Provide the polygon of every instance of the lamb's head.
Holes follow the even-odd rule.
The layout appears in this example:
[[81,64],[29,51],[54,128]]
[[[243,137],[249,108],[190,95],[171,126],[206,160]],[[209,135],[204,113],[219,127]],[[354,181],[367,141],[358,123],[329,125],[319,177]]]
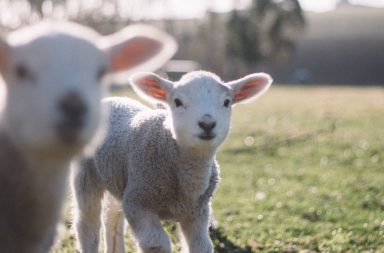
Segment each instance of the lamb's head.
[[52,151],[56,153],[65,152],[73,153],[77,152],[90,142],[100,128],[102,114],[100,101],[111,77],[120,77],[140,66],[153,69],[157,68],[171,57],[175,51],[176,47],[174,42],[171,38],[155,29],[144,26],[132,26],[113,35],[103,37],[90,29],[74,24],[65,23],[53,24],[44,23],[10,33],[6,40],[0,38],[0,72],[4,80],[7,95],[2,122],[11,136],[23,148],[41,152]]
[[209,72],[197,71],[186,74],[182,77],[180,81],[174,83],[151,73],[141,73],[134,75],[131,79],[131,83],[137,93],[147,100],[164,103],[171,113],[171,127],[174,137],[181,145],[199,148],[217,148],[227,137],[230,126],[231,106],[237,103],[249,101],[259,96],[267,90],[272,82],[271,76],[261,73],[249,75],[241,79],[225,83],[217,76]]

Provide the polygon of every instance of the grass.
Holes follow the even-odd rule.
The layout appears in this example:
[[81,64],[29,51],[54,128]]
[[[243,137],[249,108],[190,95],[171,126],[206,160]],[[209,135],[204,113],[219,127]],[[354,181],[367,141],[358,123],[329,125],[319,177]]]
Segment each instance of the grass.
[[[214,214],[218,223],[217,227],[211,234],[216,252],[223,253],[268,252],[384,252],[384,88],[314,87],[273,87],[265,96],[251,104],[237,106],[233,113],[233,125],[230,136],[219,152],[218,159],[221,165],[222,179],[213,202]],[[61,245],[55,253],[74,252],[74,239],[68,232]],[[127,238],[128,252],[132,252],[132,243]],[[168,224],[167,229],[174,235],[174,226]]]

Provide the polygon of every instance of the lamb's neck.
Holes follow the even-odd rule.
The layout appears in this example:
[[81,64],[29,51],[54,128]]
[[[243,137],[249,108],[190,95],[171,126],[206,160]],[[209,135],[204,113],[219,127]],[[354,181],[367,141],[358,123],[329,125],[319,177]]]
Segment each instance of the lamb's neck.
[[29,155],[25,155],[26,159],[32,167],[40,169],[36,169],[37,172],[46,171],[47,174],[51,173],[54,174],[58,174],[59,171],[67,170],[68,167],[70,163],[70,159],[63,159],[65,158],[60,159],[49,157],[44,157]]
[[[2,133],[3,141],[8,148],[6,148],[7,152],[11,158],[9,161],[11,165],[3,168],[3,169],[7,175],[18,178],[18,184],[23,184],[30,190],[32,195],[35,196],[35,202],[40,204],[36,206],[40,206],[43,212],[44,209],[49,210],[59,209],[61,205],[61,201],[64,196],[66,188],[66,183],[69,172],[69,167],[70,159],[66,158],[57,159],[57,157],[49,156],[37,155],[37,153],[26,151],[14,144],[10,138],[6,134]],[[19,161],[12,162],[16,157]]]
[[187,199],[194,201],[198,200],[200,196],[204,194],[209,185],[209,181],[212,173],[212,169],[215,157],[213,152],[201,152],[194,150],[193,152],[185,153],[185,151],[181,153],[180,157],[182,166],[179,168],[180,170],[178,174],[179,186],[181,189],[181,191]]
[[211,164],[213,161],[216,153],[216,149],[211,147],[179,147],[180,151],[180,157],[191,163],[195,163],[197,165]]
[[[40,180],[44,183],[45,187],[49,187],[52,185],[52,188],[56,185],[61,181],[67,181],[65,180],[69,172],[69,168],[70,164],[69,161],[56,161],[56,164],[54,161],[50,160],[37,161],[35,160],[30,160],[31,167],[33,167],[33,172],[35,175],[36,179]],[[52,181],[52,184],[49,182],[50,181]]]
[[[59,157],[55,157],[54,155],[46,154],[39,153],[32,150],[26,150],[19,146],[15,144],[9,136],[0,127],[0,142],[1,146],[0,149],[3,153],[3,157],[9,162],[9,169],[7,165],[2,170],[10,170],[9,173],[14,173],[12,167],[17,166],[19,173],[24,173],[33,176],[33,178],[41,179],[43,183],[43,186],[51,183],[55,184],[57,180],[61,180],[66,173],[68,173],[68,169],[70,161],[70,157],[65,156]],[[16,162],[14,165],[12,161]]]
[[[0,173],[3,177],[0,182],[5,182],[0,188],[4,194],[11,196],[9,200],[5,200],[8,205],[8,215],[24,221],[23,222],[37,229],[26,230],[26,238],[38,236],[43,236],[40,232],[45,231],[53,236],[56,222],[59,220],[62,200],[65,195],[66,181],[68,170],[68,162],[60,162],[54,163],[50,160],[33,158],[20,151],[5,135],[0,133],[0,159],[3,162]],[[18,206],[22,206],[28,204],[28,213],[34,214],[29,217],[25,216],[23,211],[20,211]],[[23,225],[14,231],[18,233],[18,229],[23,229]],[[14,200],[18,200],[17,204]]]
[[48,200],[48,205],[59,205],[65,193],[66,187],[66,183],[69,173],[70,161],[67,159],[60,160],[37,158],[39,157],[27,157],[26,159],[30,166],[29,172],[34,179],[35,185],[35,190],[41,194],[43,200]]

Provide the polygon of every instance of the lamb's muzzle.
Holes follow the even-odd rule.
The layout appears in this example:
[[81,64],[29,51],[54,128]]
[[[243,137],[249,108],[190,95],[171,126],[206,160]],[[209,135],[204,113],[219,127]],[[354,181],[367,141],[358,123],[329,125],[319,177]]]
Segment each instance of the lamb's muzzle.
[[87,114],[89,110],[85,102],[79,94],[75,91],[71,91],[61,98],[58,103],[58,111],[61,116],[59,121],[56,126],[57,132],[58,137],[64,142],[69,143],[76,142],[77,139],[80,132],[85,125]]
[[199,133],[199,138],[203,140],[210,140],[214,138],[215,138],[216,134],[213,131],[216,125],[216,122],[210,114],[204,114],[202,118],[198,123],[199,127],[204,131],[200,134]]

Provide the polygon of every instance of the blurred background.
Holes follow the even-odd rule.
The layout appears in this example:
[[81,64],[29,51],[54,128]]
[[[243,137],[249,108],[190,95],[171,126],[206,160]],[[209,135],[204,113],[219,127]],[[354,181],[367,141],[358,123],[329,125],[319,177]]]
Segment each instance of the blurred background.
[[[275,83],[267,94],[254,103],[234,108],[231,135],[220,150],[218,158],[221,165],[222,179],[213,203],[218,229],[210,233],[217,253],[283,252],[287,253],[344,252],[384,253],[384,152],[384,0],[127,0],[0,0],[0,34],[5,35],[10,31],[45,18],[72,20],[91,27],[103,34],[110,34],[132,23],[148,23],[165,30],[176,38],[179,44],[179,50],[173,59],[163,69],[171,79],[177,79],[185,72],[200,69],[213,71],[226,81],[236,79],[253,72],[264,71],[272,75]],[[75,238],[69,231],[54,252],[59,253],[75,252]],[[111,94],[136,97],[130,89],[118,89]],[[65,224],[68,232],[72,226],[68,207]],[[129,252],[133,252],[134,243],[127,239]],[[176,235],[174,226],[169,229]]]
[[4,34],[23,25],[34,23],[44,18],[71,20],[90,26],[104,34],[109,34],[129,24],[140,22],[154,25],[167,31],[176,38],[180,46],[178,53],[165,69],[173,80],[185,72],[197,69],[205,69],[215,72],[225,80],[234,79],[251,72],[266,71],[273,75],[276,83],[284,84],[379,85],[384,84],[384,0],[196,0],[190,1],[168,0],[0,0],[0,33]]

